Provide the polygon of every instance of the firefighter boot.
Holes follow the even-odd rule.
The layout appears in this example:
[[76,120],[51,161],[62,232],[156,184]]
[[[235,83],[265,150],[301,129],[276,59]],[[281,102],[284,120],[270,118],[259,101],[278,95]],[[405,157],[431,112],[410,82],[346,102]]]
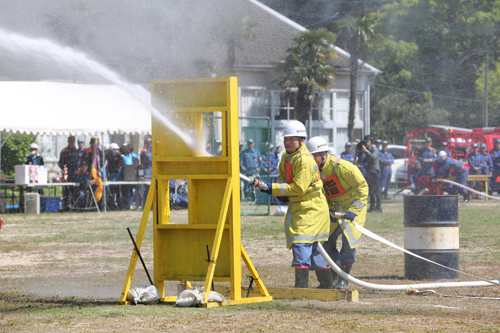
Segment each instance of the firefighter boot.
[[[336,289],[347,290],[348,288],[348,281],[347,281],[343,279],[339,276],[339,281],[336,285]],[[352,264],[349,265],[341,262],[337,260],[337,264],[342,270],[343,271],[348,274],[350,273],[352,266]]]
[[467,194],[464,194],[464,202],[469,202],[470,200],[470,196],[467,192]]
[[320,270],[315,270],[317,278],[320,284],[316,289],[332,289],[334,288],[333,281],[333,272],[329,266],[328,268]]
[[295,268],[295,284],[294,288],[308,288],[309,276],[309,269],[307,268]]

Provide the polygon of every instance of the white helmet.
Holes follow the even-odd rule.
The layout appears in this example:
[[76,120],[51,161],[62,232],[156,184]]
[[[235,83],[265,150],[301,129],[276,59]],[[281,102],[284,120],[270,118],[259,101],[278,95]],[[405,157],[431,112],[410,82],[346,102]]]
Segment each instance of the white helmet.
[[328,151],[329,147],[328,148],[328,144],[324,138],[317,136],[312,138],[308,141],[306,146],[311,154],[315,153]]
[[441,158],[443,156],[447,156],[446,152],[444,151],[439,151],[438,156],[438,158]]
[[117,150],[119,150],[119,146],[115,143],[111,143],[110,145],[110,149]]
[[336,151],[335,148],[331,147],[328,149],[328,154],[334,156],[336,155]]
[[35,143],[31,143],[30,148],[31,149],[38,149],[38,145]]
[[307,138],[307,133],[304,124],[296,120],[291,120],[293,121],[288,122],[283,131],[283,137],[293,137],[291,136],[303,137]]

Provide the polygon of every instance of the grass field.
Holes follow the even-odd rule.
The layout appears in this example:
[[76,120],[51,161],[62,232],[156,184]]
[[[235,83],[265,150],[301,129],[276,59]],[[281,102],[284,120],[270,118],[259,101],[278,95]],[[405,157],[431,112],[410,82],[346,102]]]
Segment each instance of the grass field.
[[[359,289],[360,299],[359,303],[279,300],[267,303],[208,309],[194,308],[177,308],[166,304],[147,306],[117,306],[116,302],[120,295],[132,249],[125,227],[130,227],[135,236],[142,212],[112,212],[102,213],[22,215],[0,215],[5,221],[0,232],[0,332],[79,332],[196,331],[241,332],[274,331],[304,331],[471,332],[500,332],[500,300],[446,297],[428,294],[424,296],[408,296],[401,292],[374,291],[350,285],[350,289]],[[489,279],[500,279],[500,203],[475,201],[467,204],[459,203],[460,229],[460,270]],[[292,253],[285,248],[283,230],[283,216],[242,216],[242,241],[267,287],[289,287],[293,285],[293,270],[290,266]],[[404,278],[404,257],[402,253],[363,236],[351,274],[356,277],[373,283],[394,284],[406,284],[411,282]],[[384,214],[368,214],[366,228],[403,247],[403,203],[384,204]],[[440,293],[452,296],[500,297],[500,289],[496,287],[481,288],[458,288],[438,289]],[[153,271],[152,226],[148,224],[142,250],[148,268]],[[132,286],[149,285],[142,267],[138,264]],[[187,211],[172,211],[174,221],[181,223],[187,220]],[[166,284],[168,294],[175,294],[178,282],[170,282]],[[311,273],[310,287],[318,285],[315,276]],[[474,279],[462,274],[461,281]]]

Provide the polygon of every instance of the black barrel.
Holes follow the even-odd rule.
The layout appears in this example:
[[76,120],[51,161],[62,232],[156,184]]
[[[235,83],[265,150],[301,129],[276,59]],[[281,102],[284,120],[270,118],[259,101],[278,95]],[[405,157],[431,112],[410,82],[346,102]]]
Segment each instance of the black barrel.
[[[458,207],[458,195],[409,195],[404,197],[404,241],[406,249],[420,256],[454,269],[459,269],[459,230]],[[412,280],[447,280],[458,279],[458,273],[417,258],[405,253],[405,278]]]

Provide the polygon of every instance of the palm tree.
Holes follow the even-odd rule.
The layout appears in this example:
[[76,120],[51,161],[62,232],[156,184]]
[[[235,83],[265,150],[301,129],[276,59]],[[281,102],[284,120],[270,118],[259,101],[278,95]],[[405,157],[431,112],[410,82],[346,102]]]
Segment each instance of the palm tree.
[[236,62],[236,49],[243,49],[243,41],[254,41],[256,37],[256,32],[257,24],[247,17],[220,17],[215,21],[219,22],[212,30],[212,37],[218,42],[227,46],[226,69],[229,75],[234,75],[234,66]]
[[356,107],[357,87],[357,78],[359,66],[359,60],[364,52],[373,46],[374,42],[382,37],[378,30],[380,26],[376,23],[375,16],[364,16],[360,17],[346,16],[342,20],[332,22],[332,31],[338,34],[340,45],[342,47],[350,53],[350,97],[349,104],[348,127],[348,135],[349,141],[353,141],[353,131]]
[[314,94],[315,89],[323,90],[333,84],[334,76],[334,69],[330,64],[331,60],[338,56],[332,46],[335,41],[336,37],[333,33],[323,29],[302,32],[296,35],[294,39],[296,45],[288,50],[289,54],[275,67],[275,71],[278,83],[289,90],[291,88],[297,88],[296,101],[294,112],[294,118],[304,123],[308,120],[308,134],[311,135],[312,127],[312,106],[317,96]]

